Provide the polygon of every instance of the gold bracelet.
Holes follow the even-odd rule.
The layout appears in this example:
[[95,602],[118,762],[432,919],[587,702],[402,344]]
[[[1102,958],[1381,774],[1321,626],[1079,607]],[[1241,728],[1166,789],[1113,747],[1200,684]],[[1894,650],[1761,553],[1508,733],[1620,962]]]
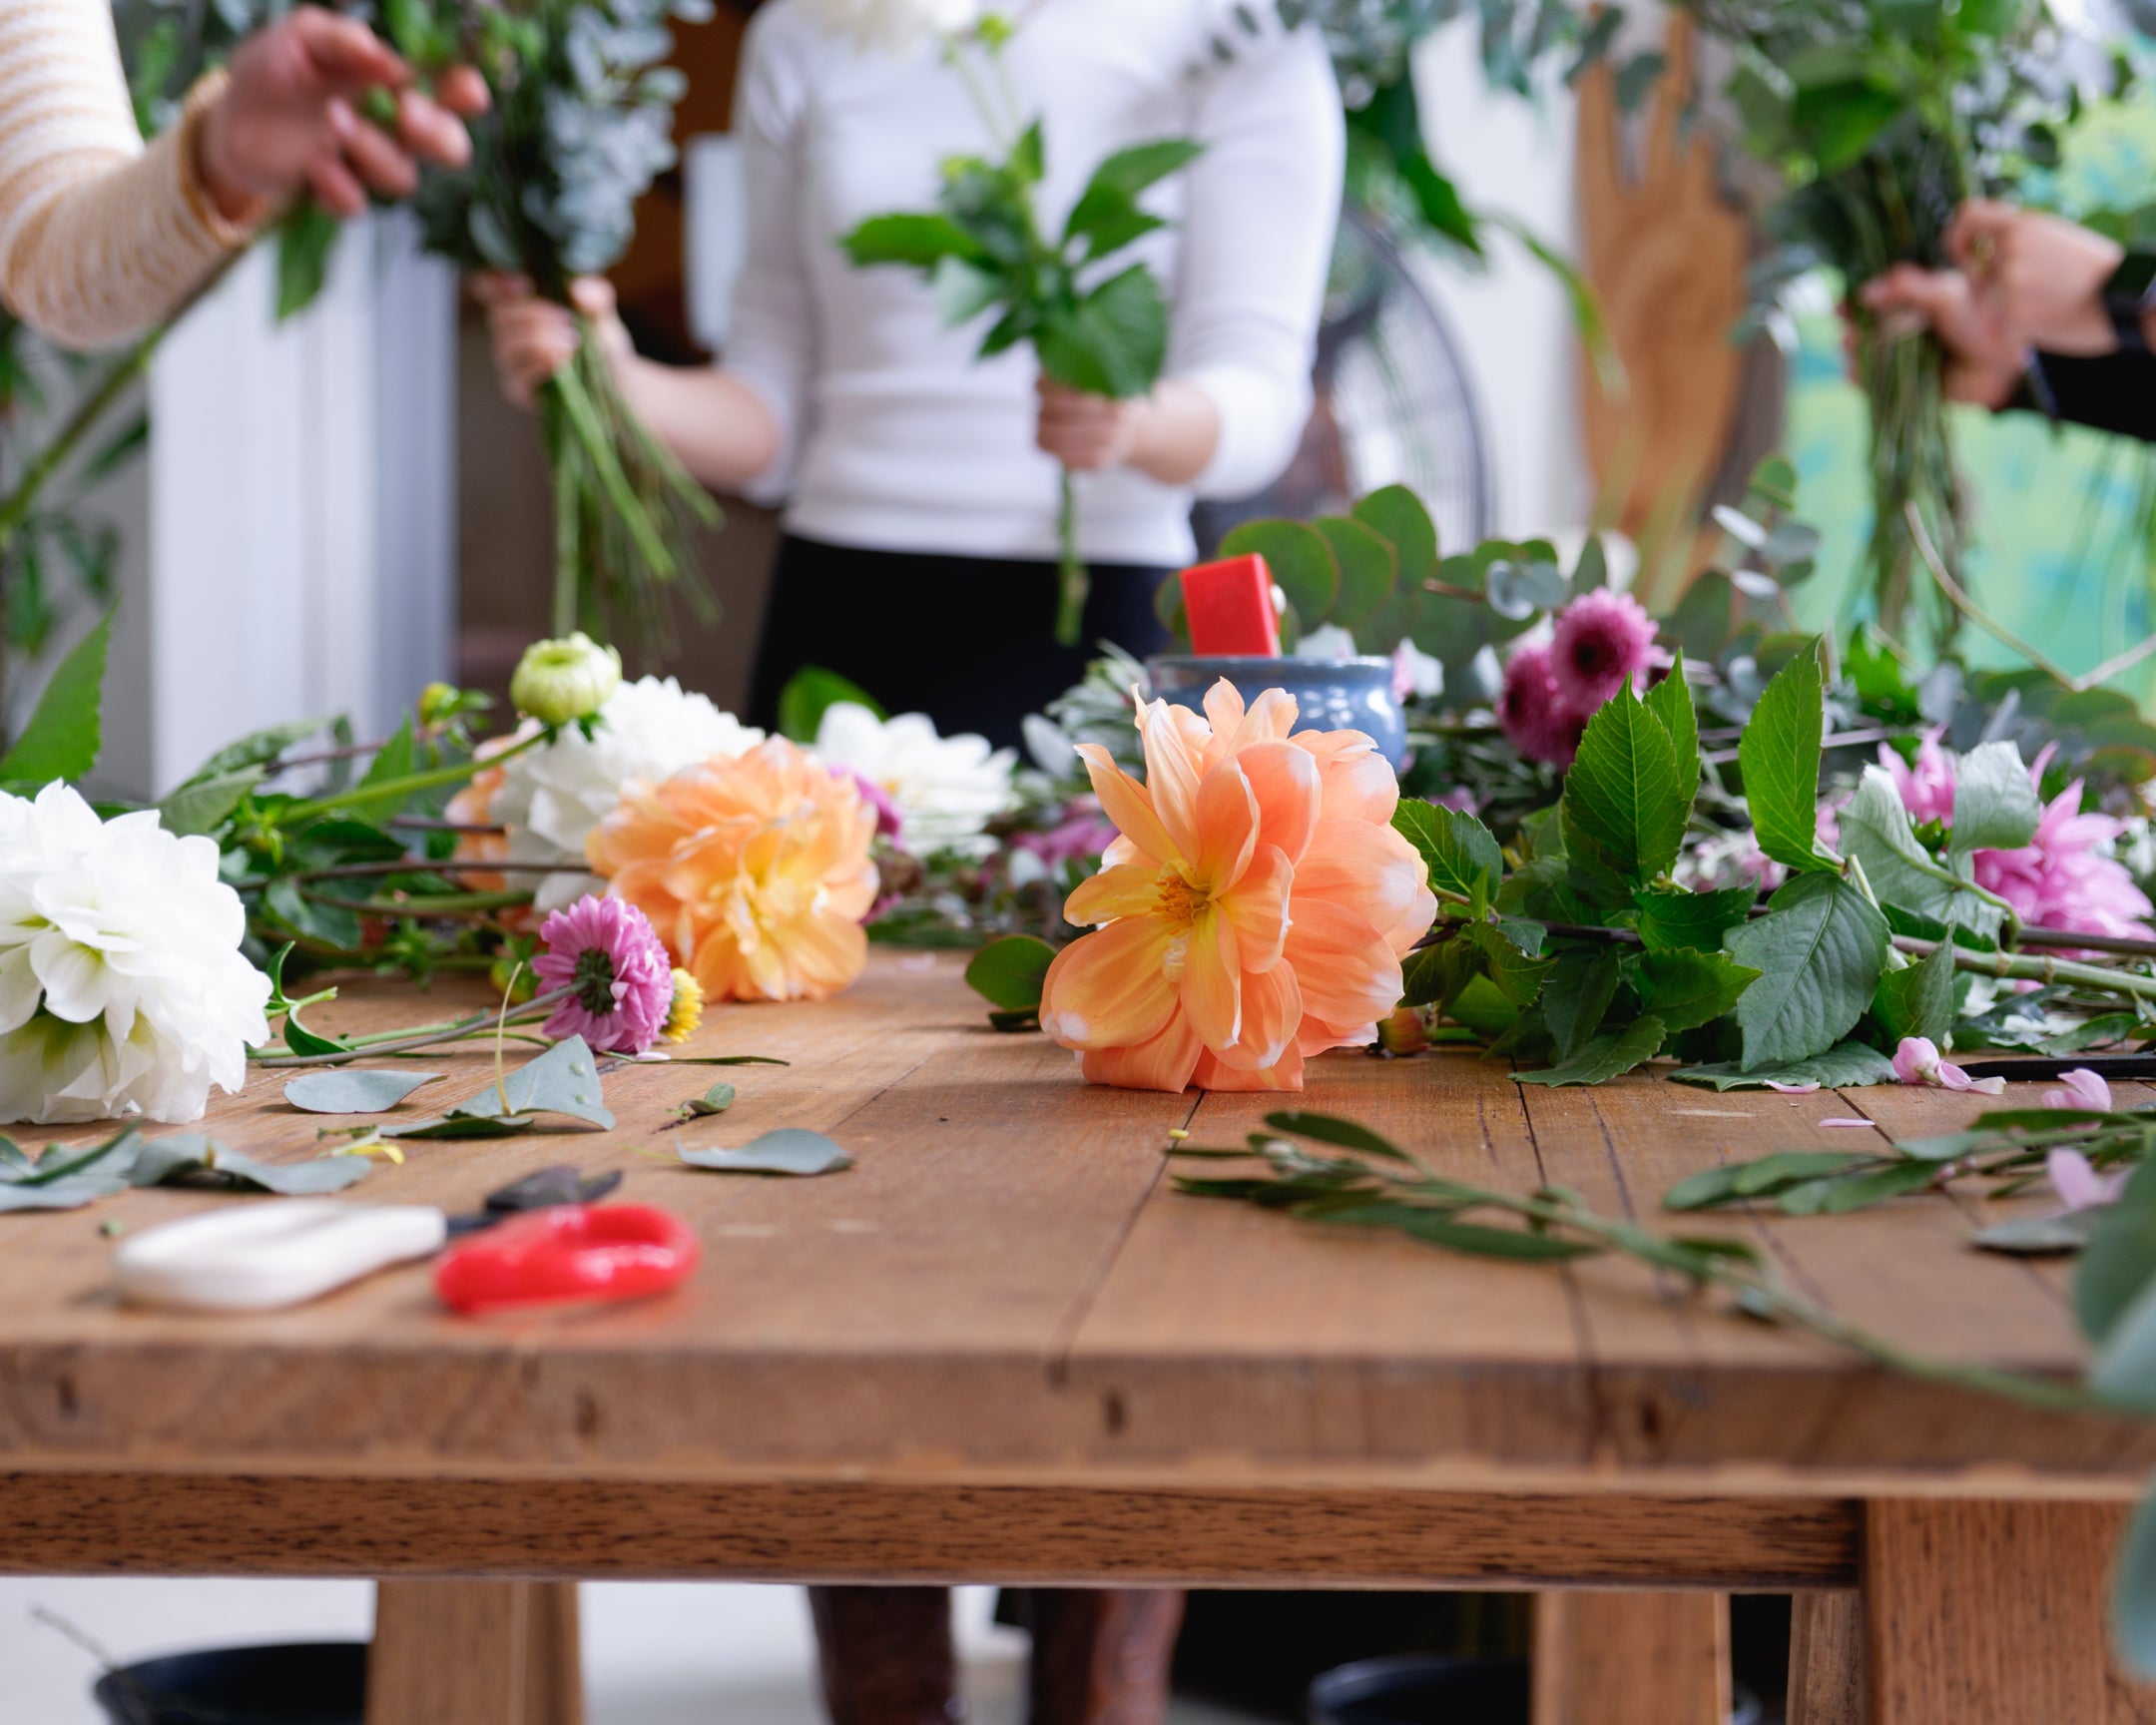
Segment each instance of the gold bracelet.
[[206,73],[192,87],[183,106],[177,134],[180,186],[191,213],[218,244],[233,251],[249,245],[274,212],[274,202],[263,196],[252,197],[237,220],[223,214],[204,177],[201,156],[208,115],[228,91],[230,76],[221,68]]

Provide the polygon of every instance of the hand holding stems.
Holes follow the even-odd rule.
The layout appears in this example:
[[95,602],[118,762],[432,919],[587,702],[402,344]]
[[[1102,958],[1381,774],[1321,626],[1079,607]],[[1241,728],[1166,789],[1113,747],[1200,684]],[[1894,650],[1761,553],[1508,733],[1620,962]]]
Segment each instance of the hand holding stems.
[[528,279],[489,273],[472,279],[473,297],[486,309],[494,359],[504,396],[515,406],[532,410],[539,388],[566,368],[578,351],[580,317],[619,379],[635,358],[632,340],[619,316],[615,289],[604,278],[582,277],[570,284],[570,306],[539,297]]
[[1899,319],[1913,319],[1936,338],[1948,357],[1943,386],[1951,399],[1997,408],[2011,398],[2036,348],[2069,355],[2096,355],[2116,350],[2117,339],[2102,302],[2102,289],[2122,259],[2121,248],[2103,237],[2059,218],[1983,200],[1963,204],[1946,236],[1949,271],[1898,265],[1860,289],[1864,306],[1890,328]]
[[1220,443],[1220,414],[1211,397],[1195,385],[1175,380],[1162,382],[1146,395],[1122,400],[1076,390],[1043,377],[1039,384],[1038,447],[1072,471],[1096,471],[1122,466],[1142,472],[1164,484],[1180,486],[1194,482],[1210,463]]
[[[439,75],[432,97],[415,88],[415,71],[366,25],[304,5],[245,41],[232,58],[228,87],[206,115],[199,135],[197,172],[221,214],[235,221],[309,190],[324,210],[347,218],[363,212],[368,193],[400,199],[415,190],[420,161],[461,168],[472,149],[461,120],[487,109],[486,85],[471,68],[453,68]],[[359,116],[358,106],[376,91],[390,92],[395,114],[394,134]]]

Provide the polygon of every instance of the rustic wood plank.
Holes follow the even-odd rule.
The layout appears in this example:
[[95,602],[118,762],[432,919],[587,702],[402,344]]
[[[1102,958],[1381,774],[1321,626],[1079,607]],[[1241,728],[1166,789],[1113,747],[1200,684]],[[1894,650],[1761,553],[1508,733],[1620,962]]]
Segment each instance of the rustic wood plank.
[[1725,1725],[1731,1710],[1728,1601],[1725,1595],[1651,1592],[1605,1593],[1563,1591],[1540,1594],[1535,1605],[1532,1699],[1532,1725]]
[[0,1475],[0,1573],[482,1576],[896,1582],[994,1579],[1032,1584],[1417,1586],[1642,1585],[1769,1589],[1851,1586],[1857,1574],[1857,1505],[1844,1500],[1728,1495],[1681,1497],[1446,1492],[832,1483],[546,1480],[542,1482],[399,1477],[195,1477],[39,1473]]
[[527,1626],[526,1725],[585,1725],[585,1705],[581,1651],[581,1618],[578,1585],[573,1581],[527,1583]]
[[366,1725],[539,1725],[528,1704],[532,1590],[527,1582],[385,1582],[377,1588],[374,1635],[368,1661]]
[[1869,1725],[1869,1689],[1865,1659],[1865,1628],[1862,1594],[1852,1590],[1798,1593],[1794,1596],[1790,1670],[1785,1725]]
[[2145,1725],[2156,1720],[2156,1688],[2127,1679],[2110,1657],[2105,1610],[2106,1579],[2127,1512],[2115,1506],[1886,1500],[1869,1504],[1864,1558],[1871,1725],[1965,1725],[1971,1721],[2073,1721],[2077,1725]]

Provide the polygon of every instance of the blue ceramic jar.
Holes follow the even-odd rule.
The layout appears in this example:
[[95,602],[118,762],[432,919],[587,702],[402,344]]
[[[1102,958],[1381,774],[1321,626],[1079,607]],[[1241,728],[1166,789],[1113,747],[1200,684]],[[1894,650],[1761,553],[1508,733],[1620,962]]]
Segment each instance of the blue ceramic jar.
[[1393,667],[1387,658],[1365,657],[1337,661],[1225,656],[1161,655],[1145,661],[1156,695],[1190,710],[1202,710],[1204,694],[1223,677],[1250,703],[1268,689],[1281,688],[1296,699],[1299,709],[1296,731],[1352,729],[1368,734],[1397,771],[1403,765],[1406,748],[1405,718],[1392,687]]

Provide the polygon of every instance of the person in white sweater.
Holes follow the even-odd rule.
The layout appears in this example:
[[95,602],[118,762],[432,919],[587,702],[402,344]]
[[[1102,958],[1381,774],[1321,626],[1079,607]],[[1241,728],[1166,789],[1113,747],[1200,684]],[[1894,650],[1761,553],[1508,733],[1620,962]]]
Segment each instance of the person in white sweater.
[[[459,116],[483,110],[487,93],[476,73],[460,67],[443,76],[434,99],[413,87],[413,71],[362,23],[301,6],[241,44],[226,70],[213,71],[192,89],[179,124],[146,147],[137,129],[107,0],[0,0],[0,303],[64,346],[98,347],[132,337],[173,312],[284,203],[304,190],[340,217],[363,210],[368,192],[395,199],[413,190],[419,161],[461,165],[470,146]],[[397,93],[394,134],[359,118],[357,104],[373,88]]]
[[[943,726],[1016,743],[1020,717],[1075,680],[1096,639],[1144,652],[1161,640],[1151,601],[1161,578],[1192,558],[1191,501],[1257,492],[1292,459],[1311,406],[1310,375],[1341,192],[1345,140],[1339,94],[1323,43],[1313,29],[1248,38],[1225,0],[1035,0],[1004,53],[1020,107],[1045,122],[1044,221],[1058,226],[1094,168],[1115,149],[1175,135],[1196,139],[1204,154],[1148,201],[1171,225],[1140,244],[1173,304],[1168,371],[1151,395],[1122,403],[1041,384],[1029,347],[977,362],[982,324],[945,327],[929,288],[908,270],[853,268],[837,240],[868,215],[930,206],[944,157],[991,147],[964,80],[929,31],[863,33],[847,23],[905,12],[880,0],[771,0],[750,24],[733,122],[744,153],[750,232],[725,363],[692,370],[638,358],[602,281],[579,284],[577,303],[598,321],[632,405],[702,480],[786,507],[784,540],[750,705],[769,724],[785,681],[805,662],[838,669],[896,710],[925,710]],[[505,389],[520,402],[567,360],[575,335],[570,315],[515,281],[482,282]],[[1060,462],[1080,471],[1078,541],[1095,577],[1081,648],[1052,645]]]

